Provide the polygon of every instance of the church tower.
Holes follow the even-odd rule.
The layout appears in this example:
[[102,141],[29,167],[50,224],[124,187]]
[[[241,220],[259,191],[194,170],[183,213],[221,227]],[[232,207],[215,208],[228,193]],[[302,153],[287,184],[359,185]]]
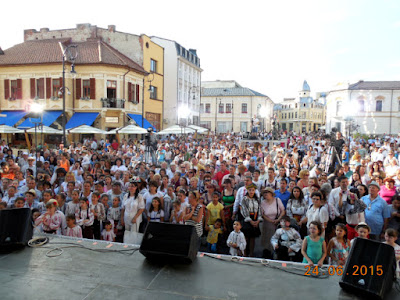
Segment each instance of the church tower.
[[310,87],[307,82],[308,81],[304,80],[302,89],[303,90],[299,91],[299,98],[306,98],[310,97]]

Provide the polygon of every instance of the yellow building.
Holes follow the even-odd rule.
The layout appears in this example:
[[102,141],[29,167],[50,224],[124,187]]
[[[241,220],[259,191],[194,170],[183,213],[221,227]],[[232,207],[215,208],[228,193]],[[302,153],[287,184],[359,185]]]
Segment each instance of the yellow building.
[[150,37],[142,34],[140,37],[143,48],[143,69],[149,73],[145,80],[144,105],[144,115],[147,120],[156,127],[158,131],[162,129],[162,125],[164,104],[164,48],[157,44],[151,41]]
[[304,81],[302,90],[300,91],[297,98],[285,98],[281,103],[274,105],[274,113],[279,123],[280,130],[291,132],[292,131],[298,134],[304,132],[318,131],[325,123],[326,116],[325,93],[319,93],[315,99],[310,96],[311,91],[308,83]]
[[[91,125],[104,130],[109,130],[127,125],[130,120],[129,115],[141,115],[143,100],[143,86],[147,73],[141,66],[118,51],[100,39],[90,39],[82,42],[73,43],[76,47],[75,74],[70,74],[71,62],[66,62],[65,84],[66,100],[65,106],[67,122],[65,127],[67,130],[83,124]],[[0,119],[0,123],[21,128],[28,128],[33,126],[30,119],[32,104],[36,103],[43,106],[43,124],[59,129],[63,129],[62,111],[63,107],[62,92],[62,60],[64,51],[68,48],[66,57],[75,56],[74,50],[71,46],[70,39],[31,40],[14,46],[4,51],[0,56],[0,111],[8,117]],[[52,137],[55,142],[60,141],[61,137]]]

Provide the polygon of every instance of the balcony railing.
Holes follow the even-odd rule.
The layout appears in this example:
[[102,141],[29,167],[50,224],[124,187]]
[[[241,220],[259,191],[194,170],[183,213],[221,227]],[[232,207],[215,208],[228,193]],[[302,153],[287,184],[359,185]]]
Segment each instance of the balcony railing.
[[125,107],[125,99],[105,98],[101,98],[102,103],[102,107],[105,108],[119,108],[124,109]]

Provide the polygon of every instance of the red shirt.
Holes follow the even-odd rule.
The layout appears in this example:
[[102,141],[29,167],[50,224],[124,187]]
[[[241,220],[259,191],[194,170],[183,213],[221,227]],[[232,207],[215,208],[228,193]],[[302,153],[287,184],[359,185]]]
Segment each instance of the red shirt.
[[219,186],[220,186],[221,189],[222,187],[222,180],[225,175],[229,174],[229,171],[227,170],[225,170],[225,172],[220,171],[215,175],[214,180],[216,180],[217,181]]
[[118,148],[119,144],[116,142],[114,143],[111,144],[111,145],[114,150],[118,150]]

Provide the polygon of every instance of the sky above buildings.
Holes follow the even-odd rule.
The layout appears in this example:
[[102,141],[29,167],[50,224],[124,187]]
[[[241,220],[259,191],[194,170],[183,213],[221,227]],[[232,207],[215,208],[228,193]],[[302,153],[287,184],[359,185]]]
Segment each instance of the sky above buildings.
[[2,16],[0,20],[0,47],[6,49],[23,41],[23,30],[47,27],[51,30],[57,29],[74,28],[80,23],[89,23],[106,29],[108,25],[116,25],[117,31],[158,36],[176,41],[186,48],[197,49],[203,71],[201,80],[236,80],[239,84],[267,95],[275,102],[280,102],[285,97],[295,97],[302,86],[303,80],[308,80],[312,93],[331,90],[337,83],[354,82],[361,80],[399,80],[400,66],[400,0],[356,0],[316,1],[312,0],[262,1],[213,0],[191,1],[163,0],[141,1],[104,0],[92,1],[73,0],[60,2],[45,0],[31,1],[21,0],[2,3]]

